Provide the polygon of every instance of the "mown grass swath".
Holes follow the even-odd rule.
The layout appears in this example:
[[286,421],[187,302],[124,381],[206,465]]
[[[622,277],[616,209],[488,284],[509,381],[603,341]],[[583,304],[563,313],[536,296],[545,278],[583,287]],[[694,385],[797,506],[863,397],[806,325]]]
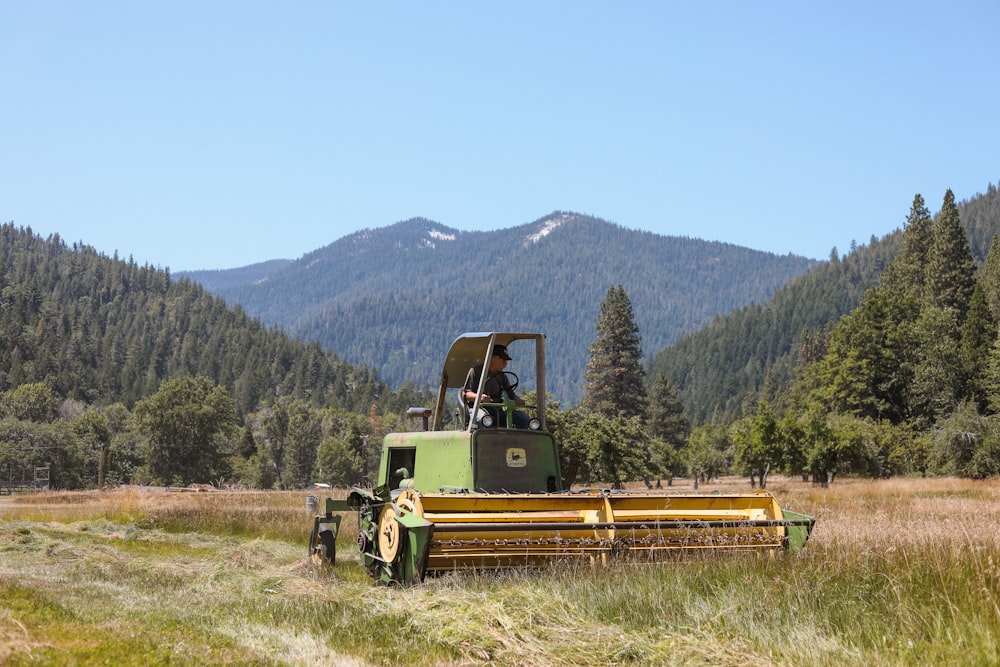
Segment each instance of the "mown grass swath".
[[841,480],[826,490],[791,480],[775,480],[773,489],[794,509],[818,516],[817,529],[801,554],[775,557],[701,554],[654,564],[626,561],[607,567],[561,562],[541,570],[475,571],[437,576],[412,589],[374,587],[353,551],[352,518],[345,519],[336,567],[317,567],[307,561],[305,493],[154,493],[130,491],[22,496],[0,500],[0,661],[9,664],[275,664],[438,665],[442,664],[579,665],[606,664],[820,665],[999,664],[1000,655],[1000,484],[931,479],[877,481]]

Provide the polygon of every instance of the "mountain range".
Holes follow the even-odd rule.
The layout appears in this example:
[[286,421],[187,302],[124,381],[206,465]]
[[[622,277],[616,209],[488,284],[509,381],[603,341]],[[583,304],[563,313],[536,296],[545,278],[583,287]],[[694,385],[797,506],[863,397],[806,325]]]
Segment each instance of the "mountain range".
[[621,285],[629,296],[647,357],[729,312],[768,301],[784,284],[824,263],[791,254],[781,256],[730,244],[632,230],[588,215],[558,211],[530,223],[496,231],[461,231],[424,218],[414,218],[384,227],[356,232],[294,260],[278,260],[231,270],[182,272],[174,275],[189,278],[267,325],[278,327],[295,337],[316,342],[348,362],[376,369],[381,380],[393,386],[435,387],[442,358],[453,339],[465,331],[539,331],[547,335],[548,390],[566,406],[580,402],[584,391],[583,379],[602,299],[610,288]]

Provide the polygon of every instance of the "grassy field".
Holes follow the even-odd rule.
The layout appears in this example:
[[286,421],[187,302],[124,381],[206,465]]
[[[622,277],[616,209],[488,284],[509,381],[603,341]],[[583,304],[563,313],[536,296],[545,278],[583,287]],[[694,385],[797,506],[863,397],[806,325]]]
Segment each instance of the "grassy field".
[[[654,565],[624,562],[605,568],[563,562],[541,571],[451,573],[410,589],[378,587],[364,573],[353,545],[355,519],[346,518],[336,567],[316,567],[307,560],[306,539],[312,520],[305,510],[305,492],[171,493],[132,490],[0,497],[0,664],[214,665],[481,665],[1000,665],[1000,483],[946,479],[877,481],[842,479],[826,490],[796,481],[777,479],[770,486],[785,507],[817,516],[817,527],[803,553],[772,558],[750,555],[694,556]],[[747,488],[742,480],[725,480],[700,490]]]

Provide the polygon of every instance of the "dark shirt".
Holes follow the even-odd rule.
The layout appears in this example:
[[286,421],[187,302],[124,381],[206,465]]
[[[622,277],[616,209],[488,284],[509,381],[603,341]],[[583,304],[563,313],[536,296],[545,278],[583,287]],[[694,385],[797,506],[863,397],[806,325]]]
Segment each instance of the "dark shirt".
[[[502,371],[487,376],[485,386],[483,391],[491,398],[489,402],[498,403],[503,401],[502,392],[506,391],[509,397],[514,400],[517,400],[516,395],[512,389],[506,376]],[[482,367],[474,367],[469,370],[464,388],[464,391],[478,392],[483,369]],[[474,403],[467,401],[471,408]]]

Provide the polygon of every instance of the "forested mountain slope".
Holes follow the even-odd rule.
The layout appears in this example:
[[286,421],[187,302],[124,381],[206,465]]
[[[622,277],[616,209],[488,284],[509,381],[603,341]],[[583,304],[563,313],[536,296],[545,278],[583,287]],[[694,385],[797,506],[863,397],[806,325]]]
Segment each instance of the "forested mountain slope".
[[[688,414],[693,422],[716,421],[726,423],[739,416],[744,406],[754,410],[758,398],[777,402],[793,376],[801,345],[810,336],[819,336],[856,307],[867,289],[877,284],[884,268],[901,249],[899,230],[880,239],[872,238],[869,245],[858,247],[845,257],[816,267],[783,287],[766,303],[750,305],[715,319],[709,326],[683,337],[675,344],[657,353],[649,366],[651,375],[663,373],[679,388]],[[991,183],[986,192],[958,205],[962,226],[966,229],[974,258],[980,263],[985,259],[994,235],[1000,231],[1000,193]],[[900,210],[905,212],[906,203],[901,201]]]
[[899,249],[898,232],[856,250],[845,257],[819,266],[780,289],[768,303],[750,305],[718,317],[707,327],[683,337],[678,342],[656,354],[649,365],[649,375],[663,374],[680,390],[686,413],[693,423],[716,421],[727,423],[739,416],[744,405],[754,409],[757,398],[773,398],[772,392],[782,390],[792,378],[798,349],[804,332],[822,330],[856,307],[865,291],[875,284],[890,259]]
[[317,406],[336,406],[366,414],[373,402],[391,400],[391,394],[371,370],[347,364],[315,343],[302,343],[277,330],[271,330],[187,280],[173,280],[167,272],[99,254],[88,246],[67,247],[57,234],[45,239],[7,222],[0,229],[0,392],[28,383],[45,382],[60,396],[94,404],[121,402],[127,406],[157,391],[162,380],[182,375],[204,375],[228,389],[242,414],[279,395],[304,399]]
[[180,273],[177,275],[187,278],[204,286],[211,291],[253,283],[265,279],[270,275],[288,266],[293,260],[281,259],[274,259],[234,269],[193,271]]
[[464,232],[419,218],[353,234],[306,255],[264,279],[232,288],[208,279],[205,286],[249,313],[304,339],[314,340],[349,361],[378,369],[380,378],[395,385],[410,381],[420,386],[435,384],[442,357],[455,336],[465,331],[494,330],[542,331],[548,335],[548,388],[567,406],[582,399],[583,377],[600,303],[610,286],[622,285],[631,299],[646,353],[661,349],[683,334],[708,324],[714,316],[770,297],[779,287],[818,263],[802,257],[774,255],[728,244],[638,232],[595,218],[572,213],[556,212],[530,224],[491,232]]

